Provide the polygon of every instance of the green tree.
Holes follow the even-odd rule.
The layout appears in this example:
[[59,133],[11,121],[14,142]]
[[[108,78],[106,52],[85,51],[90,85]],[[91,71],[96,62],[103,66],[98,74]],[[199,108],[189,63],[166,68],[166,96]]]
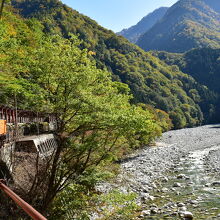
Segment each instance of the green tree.
[[[92,170],[99,165],[120,157],[132,147],[138,147],[148,143],[154,139],[161,131],[152,118],[152,114],[140,107],[133,106],[129,104],[131,97],[128,93],[129,89],[123,84],[116,82],[112,82],[109,73],[105,71],[97,69],[94,62],[89,59],[87,50],[80,50],[78,47],[79,42],[75,37],[70,40],[65,40],[58,37],[47,40],[45,38],[40,48],[32,51],[25,63],[29,73],[26,77],[28,81],[41,87],[41,94],[44,98],[41,106],[41,110],[56,115],[58,123],[58,148],[53,158],[51,167],[48,171],[47,177],[42,181],[36,181],[32,190],[31,202],[36,201],[36,197],[41,198],[42,203],[39,208],[45,210],[51,203],[56,195],[71,183],[77,183],[88,169]],[[42,188],[46,189],[42,195]]]

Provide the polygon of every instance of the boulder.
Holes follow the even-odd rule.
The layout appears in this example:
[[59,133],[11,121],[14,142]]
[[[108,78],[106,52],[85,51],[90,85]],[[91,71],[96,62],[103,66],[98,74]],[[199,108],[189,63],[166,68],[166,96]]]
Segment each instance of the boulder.
[[180,203],[177,204],[178,207],[184,207],[185,205],[185,204],[180,202]]
[[220,186],[220,181],[216,181],[211,184],[213,186]]
[[151,215],[151,210],[143,210],[141,213],[142,216],[147,216]]
[[181,214],[185,220],[192,220],[193,218],[193,214],[192,213],[188,211],[185,211],[181,213]]
[[186,175],[184,174],[179,174],[177,177],[177,179],[185,179],[186,177]]
[[176,181],[173,185],[173,187],[181,187],[181,184],[177,182]]

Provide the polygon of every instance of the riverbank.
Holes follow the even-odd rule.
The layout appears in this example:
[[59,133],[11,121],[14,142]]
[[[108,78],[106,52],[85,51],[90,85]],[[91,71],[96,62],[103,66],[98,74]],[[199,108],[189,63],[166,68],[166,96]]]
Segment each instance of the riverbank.
[[122,171],[115,182],[98,186],[100,191],[106,192],[116,188],[123,192],[135,192],[138,196],[138,204],[142,207],[142,211],[139,217],[146,219],[194,219],[220,219],[220,201],[219,197],[220,193],[220,188],[218,184],[220,179],[216,172],[220,170],[220,125],[208,125],[195,128],[190,128],[167,132],[156,142],[156,146],[146,148],[134,153],[127,158],[120,162]]

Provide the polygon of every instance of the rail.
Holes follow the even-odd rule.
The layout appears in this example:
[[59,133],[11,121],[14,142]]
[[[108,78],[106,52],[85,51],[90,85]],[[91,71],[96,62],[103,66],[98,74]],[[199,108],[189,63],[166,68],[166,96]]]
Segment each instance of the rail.
[[37,220],[48,220],[42,215],[26,202],[23,200],[9,188],[4,184],[4,180],[0,180],[0,189],[2,189],[11,199],[27,213],[32,219]]

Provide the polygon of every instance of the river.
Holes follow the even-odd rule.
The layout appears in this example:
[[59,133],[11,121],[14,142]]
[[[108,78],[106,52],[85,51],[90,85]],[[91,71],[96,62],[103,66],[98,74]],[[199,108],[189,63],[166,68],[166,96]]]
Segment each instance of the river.
[[[220,130],[219,125],[207,125],[196,128],[190,128],[167,132],[163,134],[163,137],[158,140],[155,147],[148,147],[137,152],[121,162],[122,173],[118,179],[118,183],[121,187],[122,191],[131,191],[139,194],[139,201],[142,208],[142,212],[139,218],[146,219],[152,219],[156,220],[167,219],[195,219],[199,220],[220,219],[220,176],[218,166],[220,169]],[[211,154],[211,159],[207,160]]]

